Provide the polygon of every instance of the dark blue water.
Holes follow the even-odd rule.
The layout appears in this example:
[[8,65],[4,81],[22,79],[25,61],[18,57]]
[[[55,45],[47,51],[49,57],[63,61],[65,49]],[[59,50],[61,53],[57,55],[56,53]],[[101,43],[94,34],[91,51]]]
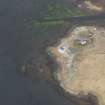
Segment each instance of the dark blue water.
[[[34,42],[33,40],[33,36],[35,33],[33,30],[32,25],[31,23],[27,23],[26,20],[33,17],[34,16],[40,16],[40,11],[44,9],[39,7],[38,4],[41,2],[43,2],[41,6],[45,6],[46,3],[43,1],[34,0],[0,0],[0,105],[72,105],[72,103],[59,94],[58,93],[49,83],[44,80],[37,80],[37,82],[32,82],[32,80],[19,74],[17,71],[17,66],[23,62],[25,58],[33,49],[34,48],[34,53],[36,58],[37,58],[39,45],[44,41],[44,37],[42,41],[36,34],[36,38],[34,35]],[[38,12],[38,7],[39,9],[39,11]],[[37,3],[37,5],[34,4]],[[46,36],[49,37],[51,36]]]

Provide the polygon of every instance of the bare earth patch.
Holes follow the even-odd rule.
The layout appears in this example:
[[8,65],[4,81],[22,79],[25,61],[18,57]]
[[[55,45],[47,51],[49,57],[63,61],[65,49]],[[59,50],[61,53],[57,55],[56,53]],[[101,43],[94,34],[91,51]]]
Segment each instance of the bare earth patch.
[[84,1],[80,0],[81,2],[78,4],[78,8],[82,10],[87,12],[89,14],[95,14],[104,13],[105,9],[105,1],[103,0],[82,0]]
[[48,49],[53,56],[53,58],[54,60],[55,58],[59,65],[59,67],[56,73],[56,78],[59,82],[61,87],[63,87],[65,91],[70,92],[70,93],[75,95],[78,96],[81,92],[86,95],[86,94],[91,93],[97,97],[99,101],[99,105],[105,105],[105,29],[104,27],[92,26],[79,26],[81,27],[72,28],[74,29],[70,30],[68,37],[62,39],[60,43],[55,47],[49,47]]

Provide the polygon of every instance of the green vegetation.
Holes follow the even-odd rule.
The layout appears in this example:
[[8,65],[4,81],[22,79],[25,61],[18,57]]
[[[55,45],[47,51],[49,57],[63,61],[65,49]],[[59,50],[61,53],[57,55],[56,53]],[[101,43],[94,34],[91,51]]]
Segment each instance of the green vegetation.
[[46,52],[47,52],[48,56],[52,58],[55,58],[54,54],[52,54],[52,53],[49,48],[48,48]]
[[80,36],[78,37],[88,37],[92,34],[90,32],[86,31],[80,31],[78,35]]
[[75,49],[79,50],[83,48],[84,48],[85,45],[83,45],[79,42],[80,41],[76,39],[76,41],[75,39],[73,45]]
[[[36,27],[40,27],[44,29],[45,30],[49,29],[48,28],[48,27],[60,25],[64,24],[64,22],[63,18],[66,18],[72,16],[84,16],[85,14],[85,13],[81,11],[74,7],[68,8],[66,6],[59,4],[49,4],[47,8],[47,10],[44,16],[43,18],[42,16],[42,21],[34,21],[34,26]],[[59,19],[62,18],[62,20],[56,20],[54,19]],[[49,19],[48,20],[50,21],[43,21],[45,20]],[[50,18],[51,20],[52,21],[49,20]]]
[[74,7],[68,8],[62,5],[58,4],[54,4],[52,5],[48,5],[48,14],[46,18],[52,18],[50,19],[57,18],[67,17],[74,16],[84,16],[85,14],[85,13],[81,11]]
[[39,27],[44,29],[42,30],[47,30],[48,28],[52,26],[52,27],[57,25],[61,25],[65,23],[64,22],[63,20],[58,20],[60,21],[41,21],[43,22],[38,21],[34,21],[34,26]]

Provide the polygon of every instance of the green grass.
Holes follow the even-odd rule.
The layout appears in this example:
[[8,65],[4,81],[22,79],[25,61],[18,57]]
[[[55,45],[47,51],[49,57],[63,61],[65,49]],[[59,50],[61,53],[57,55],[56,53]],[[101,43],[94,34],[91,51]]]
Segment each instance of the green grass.
[[73,7],[69,8],[66,7],[66,6],[58,4],[51,4],[53,5],[48,5],[48,14],[44,17],[47,18],[52,18],[50,19],[57,18],[65,17],[76,16],[84,16],[85,14],[85,13],[81,11],[74,7],[73,9]]
[[49,28],[50,26],[50,28],[55,26],[64,24],[64,21],[62,20],[58,21],[44,21],[40,22],[38,21],[34,21],[34,25],[35,27],[39,27],[39,28],[43,29],[43,31],[47,30]]
[[[61,25],[64,24],[64,20],[63,19],[58,21],[56,21],[53,19],[65,18],[73,16],[84,16],[85,14],[85,13],[81,11],[76,8],[70,7],[72,8],[67,8],[66,6],[59,4],[49,4],[47,8],[46,13],[42,18],[43,21],[34,21],[34,26],[36,27],[40,27],[45,30],[46,30],[50,27],[53,27],[57,25]],[[44,21],[44,19],[51,19],[55,21]]]

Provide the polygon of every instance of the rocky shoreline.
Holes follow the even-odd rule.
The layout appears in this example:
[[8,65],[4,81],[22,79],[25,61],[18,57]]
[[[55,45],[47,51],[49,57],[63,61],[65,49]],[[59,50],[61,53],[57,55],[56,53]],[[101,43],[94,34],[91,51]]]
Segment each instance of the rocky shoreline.
[[[102,70],[103,70],[100,66],[100,64],[95,65],[94,64],[94,63],[98,63],[100,59],[102,60],[104,60],[99,57],[103,56],[101,57],[104,58],[104,44],[103,46],[104,40],[104,27],[101,27],[92,25],[90,26],[81,26],[77,28],[74,28],[74,32],[71,32],[72,35],[74,34],[75,36],[71,36],[69,33],[69,36],[65,38],[61,39],[60,44],[57,44],[57,46],[51,47],[49,49],[49,53],[50,51],[52,56],[53,55],[52,59],[53,58],[57,62],[59,67],[56,73],[55,73],[57,78],[56,78],[59,83],[59,87],[60,86],[65,90],[63,91],[70,92],[68,93],[75,95],[73,96],[81,97],[80,94],[82,95],[85,96],[85,95],[88,96],[88,94],[91,94],[96,95],[97,98],[93,99],[95,100],[99,100],[99,105],[103,105],[104,103],[104,96],[102,91],[104,91],[104,83],[100,82],[104,80],[104,75]],[[73,70],[72,72],[71,66],[73,67],[74,64],[78,66],[78,61],[81,62],[82,60],[83,59],[90,59],[90,61],[86,61],[88,65],[86,66],[87,68],[83,68],[83,70],[84,71],[80,71],[80,74],[76,74],[76,75],[80,75],[80,78],[76,77],[73,75],[70,74],[73,74],[73,71],[76,72],[78,71]],[[82,34],[81,32],[81,35],[83,39],[77,39],[82,42],[75,43],[76,45],[72,45],[74,44],[73,40],[75,40],[79,33],[80,30],[80,32],[85,31],[90,33],[84,33]],[[77,51],[79,56],[78,55],[76,59],[77,61],[73,63],[72,61],[74,61],[75,54],[73,55],[72,56],[72,52],[75,53],[73,52]],[[94,72],[91,72],[91,68],[89,69],[88,68],[88,66],[91,67],[89,66],[93,65],[94,69],[93,67]],[[90,82],[91,80],[93,81],[92,84],[91,83],[88,89],[88,85],[87,81],[89,80]],[[90,73],[91,73],[91,76],[88,80],[87,77],[87,71],[90,76],[89,72]],[[94,75],[100,75],[96,73],[100,73],[101,78],[100,79],[96,76]],[[67,72],[68,64],[69,66],[70,72]],[[85,84],[86,86],[87,93],[85,93]],[[99,60],[94,60],[93,58],[95,57]],[[74,81],[74,88],[72,85],[73,85],[72,81]],[[93,55],[91,56],[90,55],[88,56],[88,54],[92,54],[93,52]],[[104,64],[101,65],[104,69]],[[79,66],[74,67],[77,69],[78,69],[78,67]],[[81,67],[82,64],[79,64],[80,67],[79,68]],[[80,82],[81,81],[82,81],[80,84],[79,80],[81,78]],[[86,69],[86,73],[85,75],[85,71],[84,69]],[[84,62],[83,60],[83,65],[84,65],[85,60]],[[98,79],[99,82],[95,81]],[[77,84],[75,82],[76,81],[78,81]],[[95,91],[91,93],[90,91]],[[79,78],[76,80],[75,79],[75,78]],[[92,44],[93,42],[94,40],[94,44]],[[87,58],[90,57],[93,57],[91,58]],[[89,36],[89,37],[87,36],[88,34]],[[71,52],[68,51],[72,50],[71,51]],[[68,54],[69,52],[70,56]],[[101,87],[96,87],[99,86]],[[84,36],[85,34],[85,38]],[[94,35],[94,39],[93,37]],[[72,47],[74,46],[74,48]],[[86,49],[85,47],[86,45]],[[102,52],[101,50],[102,48]],[[91,64],[92,62],[93,64]],[[82,70],[82,68],[80,69]],[[85,77],[86,75],[86,79]],[[83,81],[83,85],[82,83]],[[93,85],[94,83],[94,87]],[[98,92],[97,90],[98,88]],[[89,93],[87,92],[89,91]],[[98,105],[98,101],[97,102]],[[89,31],[86,31],[87,30]],[[94,55],[95,54],[97,55]],[[81,93],[82,91],[82,94]],[[94,93],[95,92],[97,93]]]
[[[70,27],[71,29],[73,25],[74,27],[73,26],[73,30],[75,26],[76,27],[79,27],[81,25],[100,25],[98,26],[102,25],[100,26],[104,25],[103,19],[101,22],[101,20],[97,21],[97,22],[92,20],[88,21],[84,21],[80,20],[80,21],[71,22],[71,26],[69,26],[69,24],[66,28],[68,29],[65,29],[65,26],[61,28],[64,29],[60,31],[59,34],[60,35],[54,36],[53,40],[51,36],[51,40],[48,40],[48,43],[47,40],[45,44],[44,42],[44,45],[40,48],[41,50],[42,58],[40,58],[45,60],[43,62],[42,60],[38,62],[42,63],[38,65],[40,66],[41,64],[41,67],[39,67],[38,76],[38,78],[47,80],[48,82],[54,86],[54,88],[56,88],[60,94],[64,95],[64,96],[72,101],[77,104],[79,105],[83,104],[81,105],[98,105],[98,100],[96,96],[90,93],[88,94],[81,93],[77,95],[77,96],[67,91],[65,91],[65,89],[61,86],[59,81],[56,78],[55,80],[55,76],[53,74],[57,69],[58,67],[59,69],[59,65],[55,58],[53,60],[52,56],[51,59],[47,53],[46,53],[45,49],[49,49],[47,48],[51,46],[55,47],[59,45],[62,39],[69,37],[69,34],[67,34],[71,32],[67,30],[71,30]],[[33,71],[30,71],[28,72],[32,72],[31,75],[33,75],[34,78],[35,74],[34,76],[33,73]],[[72,59],[74,59],[74,55],[72,55]],[[72,68],[73,64],[73,62],[71,65]],[[97,24],[98,21],[99,24]],[[28,70],[30,69],[29,67]],[[61,32],[61,36],[60,34]],[[75,24],[77,25],[74,25]]]
[[[80,105],[81,105],[82,102],[82,105],[93,105],[94,102],[94,105],[98,105],[97,97],[92,94],[89,93],[88,95],[79,94],[79,97],[69,93],[64,90],[65,89],[61,87],[59,83],[54,77],[55,76],[51,74],[55,73],[53,72],[57,70],[58,67],[59,69],[59,65],[56,61],[56,60],[49,56],[46,50],[49,49],[47,48],[51,46],[55,47],[59,45],[62,39],[69,37],[69,33],[76,27],[83,25],[96,25],[101,27],[101,26],[103,27],[104,26],[104,22],[103,21],[99,21],[98,25],[96,21],[90,21],[86,22],[88,21],[84,22],[80,24],[80,22],[75,25],[76,26],[72,25],[70,26],[68,25],[65,30],[66,31],[62,30],[60,31],[61,35],[59,34],[56,39],[56,36],[55,39],[52,40],[51,43],[48,43],[40,48],[41,50],[41,55],[43,56],[40,56],[41,58],[42,59],[44,59],[42,63],[42,60],[39,65],[39,66],[41,65],[40,69],[39,67],[38,75],[36,74],[38,77],[38,79],[43,79],[47,80],[50,84],[52,84],[55,89],[58,89],[56,90],[60,93],[59,94],[66,96],[64,97],[67,98],[71,101],[72,101],[77,104]],[[28,75],[30,74],[28,73],[31,73],[30,77],[32,78],[32,77],[35,79],[37,78],[34,78],[35,76],[34,72],[32,71],[27,71]],[[26,69],[29,70],[31,69],[29,68]],[[71,30],[71,26],[73,26],[72,28]],[[34,70],[34,66],[32,69]],[[62,28],[64,29],[63,26]]]

